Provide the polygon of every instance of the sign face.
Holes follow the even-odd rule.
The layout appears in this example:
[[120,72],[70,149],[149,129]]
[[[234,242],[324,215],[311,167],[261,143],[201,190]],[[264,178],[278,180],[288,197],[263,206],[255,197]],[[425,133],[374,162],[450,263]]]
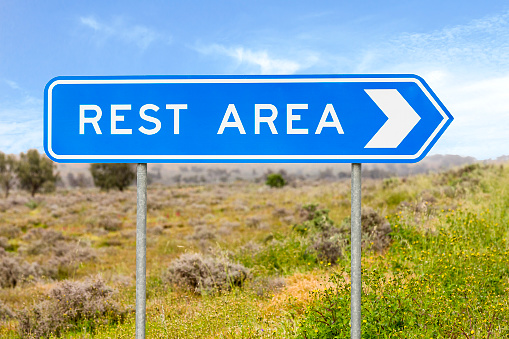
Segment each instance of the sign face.
[[417,162],[425,156],[454,118],[422,79],[414,75],[297,75],[293,76],[160,76],[118,77],[58,77],[51,80],[45,88],[44,143],[46,153],[54,162],[123,162],[136,163],[159,162],[318,162],[354,162],[358,163],[379,162]]

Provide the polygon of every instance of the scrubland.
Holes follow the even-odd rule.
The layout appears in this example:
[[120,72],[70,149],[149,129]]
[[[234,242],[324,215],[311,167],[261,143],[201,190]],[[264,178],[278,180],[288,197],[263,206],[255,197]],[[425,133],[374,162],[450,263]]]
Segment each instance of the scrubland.
[[[349,338],[349,249],[350,181],[300,181],[278,189],[247,182],[170,187],[152,186],[148,187],[147,252],[147,338]],[[509,166],[475,164],[441,173],[380,180],[364,179],[362,188],[363,268],[362,338],[509,338],[509,170]],[[136,191],[132,188],[123,192],[88,189],[62,190],[33,198],[21,192],[13,192],[8,199],[0,200],[0,338],[134,338]]]

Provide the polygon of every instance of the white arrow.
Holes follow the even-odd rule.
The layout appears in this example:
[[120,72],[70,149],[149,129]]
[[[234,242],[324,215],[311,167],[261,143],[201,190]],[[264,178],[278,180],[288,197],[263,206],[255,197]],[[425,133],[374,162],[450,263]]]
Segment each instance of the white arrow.
[[401,95],[396,89],[371,89],[365,91],[375,103],[383,112],[389,118],[386,122],[366,145],[365,148],[397,148],[400,144],[415,126],[421,118]]

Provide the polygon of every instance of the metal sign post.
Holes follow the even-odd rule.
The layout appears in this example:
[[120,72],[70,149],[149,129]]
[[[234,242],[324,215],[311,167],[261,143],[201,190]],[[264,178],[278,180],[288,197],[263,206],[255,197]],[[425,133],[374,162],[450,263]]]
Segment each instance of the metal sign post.
[[135,339],[145,339],[146,305],[146,229],[147,207],[147,163],[139,163],[137,166],[137,220],[136,243],[136,332]]
[[361,339],[361,294],[362,290],[361,279],[361,163],[352,163],[351,176],[351,339]]

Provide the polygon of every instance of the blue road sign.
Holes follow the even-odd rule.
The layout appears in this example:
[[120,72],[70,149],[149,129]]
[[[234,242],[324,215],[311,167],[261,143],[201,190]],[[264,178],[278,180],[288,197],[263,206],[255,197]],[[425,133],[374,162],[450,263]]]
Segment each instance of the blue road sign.
[[422,78],[414,75],[297,75],[293,76],[200,76],[58,77],[51,80],[45,88],[44,143],[46,154],[55,162],[128,162],[135,163],[158,162],[360,162],[417,162],[425,156],[451,122],[453,118]]

